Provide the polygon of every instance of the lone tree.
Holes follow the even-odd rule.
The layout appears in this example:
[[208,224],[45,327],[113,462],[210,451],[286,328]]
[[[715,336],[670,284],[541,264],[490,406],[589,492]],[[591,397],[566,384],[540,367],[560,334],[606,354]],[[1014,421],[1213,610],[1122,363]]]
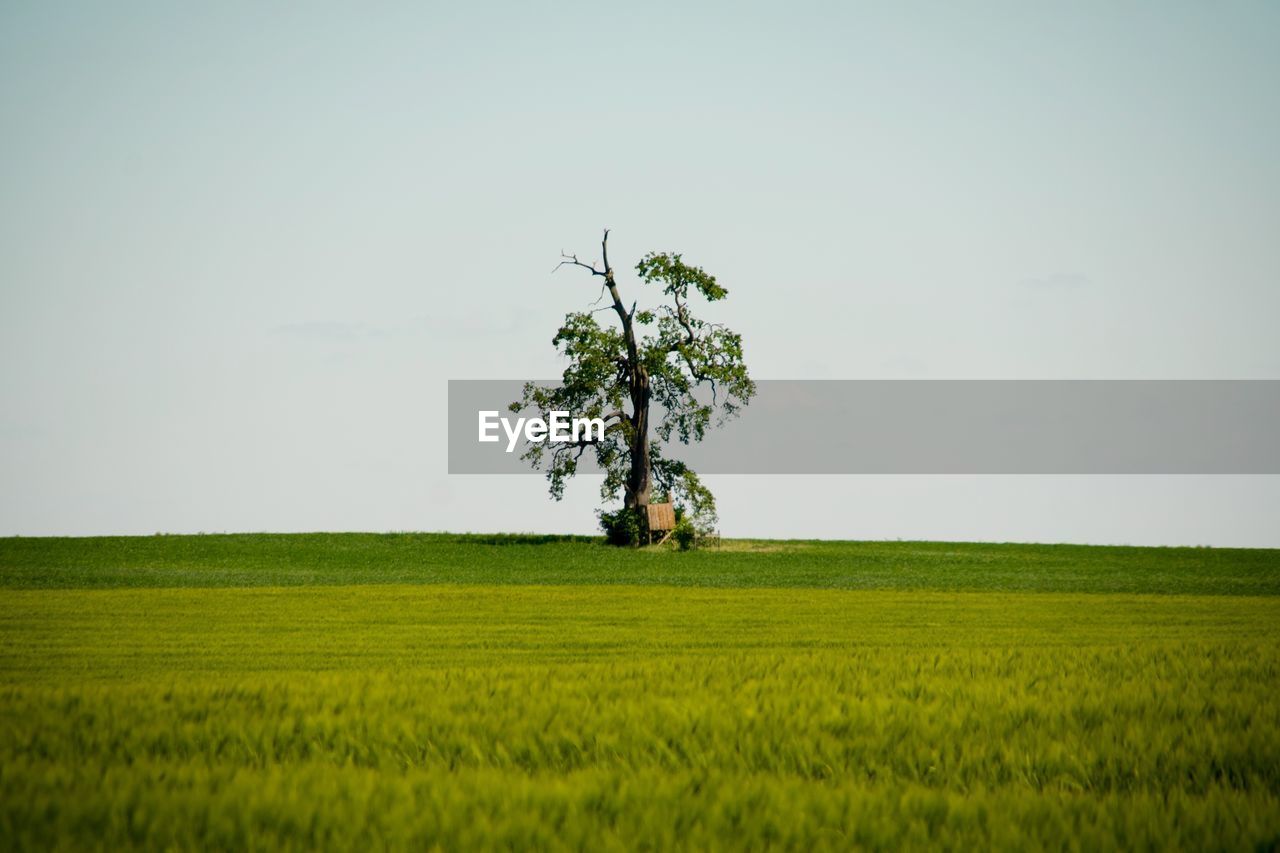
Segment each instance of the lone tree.
[[[712,303],[728,294],[710,273],[684,262],[680,254],[650,252],[634,267],[642,284],[661,287],[661,303],[656,308],[637,311],[637,301],[627,308],[620,294],[614,270],[609,261],[607,228],[601,241],[602,269],[565,253],[557,267],[580,267],[603,282],[597,305],[608,297],[609,305],[569,314],[551,342],[568,361],[559,386],[524,385],[522,400],[511,405],[512,411],[534,408],[544,417],[557,410],[606,421],[604,439],[594,436],[573,443],[532,443],[522,456],[535,468],[545,466],[551,495],[559,501],[583,454],[590,449],[605,476],[600,498],[614,502],[622,491],[623,509],[618,513],[601,512],[601,520],[612,541],[635,543],[648,534],[646,508],[654,497],[672,501],[695,526],[708,526],[715,522],[714,498],[695,473],[680,461],[663,455],[662,444],[675,436],[682,444],[702,440],[709,427],[718,426],[749,402],[756,389],[743,360],[741,336],[722,325],[695,318],[689,305],[695,294]],[[600,325],[596,313],[613,311],[618,324]],[[658,403],[659,421],[651,424],[651,405]]]

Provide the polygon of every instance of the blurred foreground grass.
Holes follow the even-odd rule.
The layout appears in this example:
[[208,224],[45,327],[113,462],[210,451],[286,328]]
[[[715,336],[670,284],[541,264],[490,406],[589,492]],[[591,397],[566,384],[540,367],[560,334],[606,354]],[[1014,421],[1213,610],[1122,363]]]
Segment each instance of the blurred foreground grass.
[[535,848],[596,850],[651,847],[730,848],[1272,849],[1280,836],[1280,597],[674,588],[650,586],[368,585],[233,589],[9,590],[0,595],[0,840],[9,848]]

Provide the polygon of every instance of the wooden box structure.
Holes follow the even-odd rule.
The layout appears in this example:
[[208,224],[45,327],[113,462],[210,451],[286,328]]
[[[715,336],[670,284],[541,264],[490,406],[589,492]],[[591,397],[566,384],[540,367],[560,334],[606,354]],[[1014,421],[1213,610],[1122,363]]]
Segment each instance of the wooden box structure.
[[676,525],[676,521],[673,503],[659,503],[657,504],[650,504],[646,506],[647,513],[649,536],[649,541],[652,542],[655,533],[663,533],[660,543],[670,536]]

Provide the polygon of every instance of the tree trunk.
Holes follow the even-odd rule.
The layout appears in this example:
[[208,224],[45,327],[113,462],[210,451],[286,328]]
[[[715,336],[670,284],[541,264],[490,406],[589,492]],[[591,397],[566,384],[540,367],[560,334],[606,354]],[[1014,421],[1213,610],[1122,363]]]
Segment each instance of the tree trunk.
[[639,515],[642,541],[647,541],[649,537],[647,508],[650,502],[652,490],[650,451],[648,437],[649,407],[651,392],[648,374],[643,367],[637,367],[632,374],[630,385],[630,394],[634,416],[632,420],[633,431],[630,448],[630,473],[625,487],[624,506],[637,511]]
[[649,409],[651,394],[650,378],[646,369],[640,362],[638,346],[633,323],[635,303],[629,311],[625,308],[617,288],[613,268],[609,265],[607,241],[609,232],[606,228],[601,244],[604,270],[600,272],[591,267],[594,274],[603,275],[612,300],[612,306],[619,317],[627,350],[628,386],[633,415],[631,423],[633,428],[630,446],[630,470],[624,493],[624,507],[638,512],[641,543],[649,540],[648,516],[647,510],[652,492],[650,451],[648,439]]

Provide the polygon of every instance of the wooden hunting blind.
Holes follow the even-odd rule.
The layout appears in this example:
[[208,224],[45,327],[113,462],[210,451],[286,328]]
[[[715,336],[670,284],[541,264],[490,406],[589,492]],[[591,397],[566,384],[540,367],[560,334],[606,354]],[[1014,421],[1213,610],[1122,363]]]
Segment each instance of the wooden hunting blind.
[[650,542],[655,533],[663,533],[662,542],[666,539],[675,528],[676,522],[673,504],[669,503],[660,503],[656,504],[648,504],[646,508]]

